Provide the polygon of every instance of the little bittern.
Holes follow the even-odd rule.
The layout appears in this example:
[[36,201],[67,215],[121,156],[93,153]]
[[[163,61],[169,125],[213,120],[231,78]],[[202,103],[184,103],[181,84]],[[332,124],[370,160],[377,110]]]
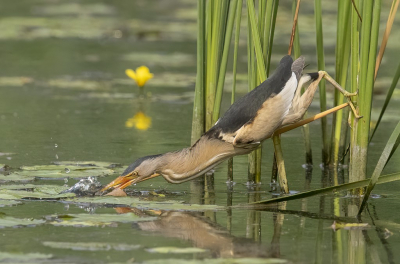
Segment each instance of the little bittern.
[[[302,74],[306,62],[302,56],[295,61],[288,55],[281,59],[279,66],[271,76],[252,91],[236,101],[216,123],[213,127],[204,134],[193,146],[178,151],[144,157],[140,158],[130,165],[122,175],[106,186],[103,190],[115,187],[122,189],[130,185],[162,175],[169,183],[181,183],[195,178],[202,175],[230,157],[249,153],[260,145],[262,141],[272,136],[275,131],[283,126],[294,123],[302,119],[312,100],[321,79],[325,78],[329,81],[341,92],[346,96],[353,111],[355,111],[350,99],[351,94],[342,89],[327,73],[322,71],[313,73]],[[307,90],[301,95],[301,87],[311,81]]]

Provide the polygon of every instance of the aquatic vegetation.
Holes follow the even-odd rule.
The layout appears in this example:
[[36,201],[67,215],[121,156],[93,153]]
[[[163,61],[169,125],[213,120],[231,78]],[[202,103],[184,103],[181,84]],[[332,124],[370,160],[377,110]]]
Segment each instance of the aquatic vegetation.
[[138,216],[133,213],[127,213],[123,214],[77,214],[59,215],[55,215],[47,216],[46,218],[51,221],[48,223],[57,226],[78,226],[82,227],[99,226],[115,226],[116,223],[130,223],[142,221],[151,221],[157,219],[154,217],[142,217]]
[[[0,228],[13,227],[35,226],[38,225],[45,223],[45,220],[28,218],[24,218],[24,219],[12,217],[10,216],[4,215],[0,213]],[[0,256],[0,261],[1,259],[1,254]]]
[[154,75],[151,73],[150,72],[148,67],[144,66],[141,66],[136,69],[136,72],[131,69],[127,69],[125,72],[127,76],[136,81],[136,83],[141,89],[146,83],[146,82],[153,78]]
[[148,248],[145,250],[151,253],[170,253],[181,254],[200,253],[206,252],[208,251],[204,249],[191,247],[187,248],[169,247],[157,247],[153,248]]
[[90,242],[63,242],[49,241],[45,241],[41,243],[46,246],[51,248],[62,249],[69,249],[79,251],[107,251],[112,250],[123,251],[127,251],[139,249],[141,247],[140,245],[120,244],[112,243]]

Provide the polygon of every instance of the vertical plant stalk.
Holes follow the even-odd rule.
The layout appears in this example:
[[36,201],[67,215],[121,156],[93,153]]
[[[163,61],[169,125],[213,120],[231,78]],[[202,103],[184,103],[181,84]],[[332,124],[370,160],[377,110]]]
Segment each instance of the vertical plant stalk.
[[279,179],[279,183],[281,190],[282,193],[287,194],[289,193],[289,188],[285,170],[285,168],[283,156],[281,146],[280,136],[273,136],[273,141],[276,157],[278,169]]
[[293,21],[293,25],[292,30],[290,42],[288,50],[288,55],[291,55],[293,46],[294,38],[296,32],[298,16],[299,9],[301,0],[297,0],[297,4],[295,13]]
[[[282,193],[288,193],[289,191],[284,163],[280,137],[274,135],[273,138],[273,142],[275,153],[275,158],[277,165],[279,177],[279,181]],[[298,15],[300,0],[298,0],[294,17],[293,26],[290,42],[289,47],[288,55],[290,55],[292,51],[294,36],[296,32],[297,19]],[[274,177],[274,175],[271,176]]]
[[[242,12],[242,0],[240,0],[240,1],[237,6],[236,15],[236,22],[235,20],[236,27],[234,45],[234,49],[233,70],[233,82],[231,98],[231,104],[235,103],[236,85],[237,64],[238,58],[238,51],[240,36],[240,28]],[[228,159],[228,181],[232,182],[233,180],[233,158]]]
[[212,20],[209,27],[212,31],[207,32],[208,38],[211,38],[211,42],[210,49],[207,50],[208,54],[207,67],[207,78],[206,101],[206,114],[205,129],[207,130],[211,128],[213,124],[213,110],[214,106],[217,82],[219,66],[219,55],[221,51],[219,50],[221,46],[220,42],[225,32],[222,32],[220,27],[221,15],[221,11],[223,7],[223,0],[216,0],[214,1],[209,1],[211,10],[210,14],[208,18]]
[[205,0],[198,0],[198,25],[197,48],[197,72],[196,79],[195,94],[193,112],[192,129],[191,140],[192,144],[198,140],[205,130],[205,116],[204,93],[205,87],[204,83],[205,75],[205,15]]
[[[253,0],[247,0],[248,11],[249,21],[250,21],[251,37],[250,41],[253,47],[254,46],[255,53],[256,59],[256,70],[252,71],[252,75],[256,73],[257,79],[255,82],[257,84],[262,82],[267,79],[266,75],[265,64],[264,65],[263,55],[260,36],[258,29],[256,18],[256,14]],[[250,175],[254,173],[254,182],[257,183],[261,182],[261,159],[262,155],[261,150],[261,146],[254,151],[250,154],[249,169]],[[252,54],[254,49],[250,48],[251,54]],[[253,90],[256,85],[250,86]],[[254,62],[254,59],[251,61]]]
[[218,120],[220,113],[221,104],[224,85],[225,81],[226,71],[228,59],[230,48],[231,39],[232,35],[236,12],[237,12],[236,8],[239,0],[233,0],[230,6],[228,19],[226,28],[225,41],[223,48],[222,54],[222,58],[220,63],[220,67],[217,86],[216,95],[213,112],[213,125]]
[[360,87],[358,107],[359,107],[359,114],[363,116],[356,124],[356,133],[354,144],[351,148],[351,159],[352,165],[350,173],[350,180],[353,181],[365,179],[367,170],[367,158],[369,139],[369,135],[371,115],[372,95],[374,83],[374,74],[376,62],[377,43],[378,41],[381,4],[381,0],[365,0],[363,8],[363,19],[361,31],[361,62]]
[[[349,24],[351,2],[343,0],[339,0],[339,8],[340,6],[338,17],[338,34],[337,38],[336,71],[336,79],[340,85],[340,86],[345,87],[347,77],[351,44],[350,39],[350,31],[348,30]],[[342,135],[342,129],[343,111],[338,111],[334,116],[332,130],[331,155],[330,161],[332,165],[336,167],[339,163],[339,159],[340,139]],[[335,103],[340,105],[343,101],[343,94],[336,90],[335,93]]]
[[389,13],[388,19],[380,48],[377,58],[376,64],[375,67],[375,71],[374,78],[376,79],[377,74],[383,57],[386,47],[389,37],[392,27],[398,8],[400,1],[400,0],[393,0],[390,12]]
[[[360,24],[361,19],[359,19],[359,15],[357,11],[359,6],[359,0],[354,0],[353,2],[351,26],[351,92],[356,92],[358,89],[359,67],[359,53],[360,41],[359,43],[361,25]],[[350,123],[351,127],[350,136],[350,149],[351,149],[350,153],[349,172],[353,171],[352,153],[352,149],[355,144],[356,137],[357,133],[357,127],[358,119],[355,118],[354,115],[350,115]],[[358,97],[356,102],[353,100],[354,105],[358,110]]]
[[[205,70],[206,62],[205,55],[206,42],[205,38],[206,24],[206,0],[198,0],[198,10],[197,55],[197,68],[196,81],[194,102],[193,115],[192,125],[191,142],[193,145],[201,136],[205,130]],[[195,180],[190,183],[191,197],[191,202],[202,204],[202,196],[204,189],[204,178],[202,177],[197,180]]]
[[[292,7],[294,19],[296,19],[295,24],[296,22],[296,24],[293,43],[294,57],[296,59],[301,56],[300,43],[299,32],[299,28],[297,24],[297,19],[294,17],[298,16],[299,8],[299,0],[296,7],[296,0],[294,0],[293,3]],[[307,165],[311,165],[313,164],[312,159],[312,150],[311,145],[310,134],[309,125],[307,124],[302,127],[302,131],[304,140],[305,148],[305,161]],[[307,117],[307,111],[304,115],[304,117]],[[301,86],[302,92],[304,92],[304,90]]]
[[[315,12],[316,32],[316,46],[317,50],[318,70],[325,71],[325,67],[323,39],[322,15],[321,0],[315,0],[314,5]],[[321,119],[322,141],[322,160],[323,164],[327,165],[329,161],[329,142],[327,126],[327,118],[325,117]],[[320,106],[320,112],[327,110],[326,103],[326,82],[323,78],[319,84]]]

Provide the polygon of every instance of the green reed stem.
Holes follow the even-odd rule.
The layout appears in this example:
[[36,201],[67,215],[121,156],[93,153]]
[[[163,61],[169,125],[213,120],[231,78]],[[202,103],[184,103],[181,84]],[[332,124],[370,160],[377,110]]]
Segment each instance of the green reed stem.
[[205,6],[206,0],[198,0],[198,25],[197,48],[197,71],[195,93],[193,112],[192,129],[191,140],[192,144],[199,139],[204,132],[205,124],[205,117],[204,92],[205,88],[204,84],[205,74],[205,45],[206,47],[205,38],[205,20],[206,22]]
[[351,161],[352,165],[350,169],[350,181],[365,179],[367,171],[367,158],[369,138],[371,111],[372,95],[374,83],[374,73],[376,62],[377,45],[379,34],[379,26],[381,6],[381,0],[364,0],[361,33],[361,57],[360,61],[361,65],[361,73],[359,77],[359,100],[358,104],[359,108],[359,114],[364,117],[356,122],[355,136],[354,134],[355,139],[351,148]]
[[216,96],[216,90],[218,74],[219,66],[219,59],[221,51],[220,49],[221,47],[220,43],[223,37],[225,32],[222,31],[221,26],[221,19],[222,21],[221,11],[223,8],[223,0],[216,0],[212,2],[211,10],[212,16],[212,22],[211,26],[212,30],[211,39],[211,47],[209,59],[207,62],[207,79],[206,102],[206,130],[210,129],[214,123],[213,122],[213,112],[214,104]]
[[274,38],[274,34],[276,21],[279,3],[279,0],[273,0],[273,9],[271,25],[270,30],[268,46],[268,56],[266,64],[266,75],[269,76],[270,66],[270,64],[272,52]]
[[289,188],[287,179],[285,169],[283,154],[281,147],[281,144],[280,135],[272,137],[275,151],[279,177],[279,184],[281,189],[281,193],[288,194],[289,192]]
[[[314,5],[315,12],[316,32],[316,46],[317,50],[318,70],[325,71],[325,64],[324,53],[323,38],[322,15],[321,0],[315,0]],[[323,117],[321,120],[322,140],[322,162],[326,165],[329,161],[329,140],[327,126],[327,118]],[[319,84],[320,108],[320,112],[327,110],[326,103],[326,82],[323,78]]]
[[230,47],[231,40],[235,18],[237,6],[239,0],[233,0],[230,6],[228,19],[226,28],[225,41],[222,54],[222,58],[220,63],[220,67],[217,86],[215,102],[214,101],[213,119],[213,123],[217,122],[218,118],[219,118],[222,98],[223,90],[225,82],[226,71]]
[[[336,64],[336,79],[341,86],[345,87],[347,77],[349,60],[350,52],[350,31],[348,30],[349,24],[351,2],[342,0],[339,1],[338,26],[337,40],[336,47],[337,45]],[[330,161],[332,165],[337,166],[339,162],[339,158],[340,140],[342,131],[343,109],[334,114],[333,119],[334,123],[332,127],[331,148],[331,159]],[[335,90],[335,104],[341,104],[343,101],[343,95],[339,91]]]
[[[231,104],[235,103],[236,85],[237,64],[238,60],[238,51],[240,36],[240,28],[242,12],[242,0],[240,0],[240,1],[237,6],[236,13],[236,22],[235,20],[236,27],[234,43],[234,49],[233,70],[233,82],[231,98]],[[228,159],[228,179],[229,181],[233,181],[233,158]]]

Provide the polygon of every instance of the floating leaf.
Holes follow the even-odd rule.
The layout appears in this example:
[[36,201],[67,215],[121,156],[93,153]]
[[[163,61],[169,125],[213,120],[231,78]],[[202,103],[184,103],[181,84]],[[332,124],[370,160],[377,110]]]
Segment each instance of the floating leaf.
[[273,258],[241,258],[229,259],[221,258],[218,258],[214,259],[206,259],[198,260],[190,259],[192,260],[178,259],[169,259],[151,260],[143,262],[145,264],[275,264],[288,263],[288,261],[283,259]]
[[34,176],[30,176],[22,175],[16,173],[12,173],[8,175],[4,175],[0,174],[0,183],[11,182],[28,182],[36,180]]
[[[11,227],[31,226],[39,225],[45,223],[45,221],[44,220],[36,219],[29,219],[25,218],[25,219],[16,218],[8,216],[4,216],[0,215],[0,228]],[[0,258],[1,260],[1,256]]]
[[78,197],[70,199],[66,200],[73,203],[98,204],[105,205],[122,205],[145,209],[175,210],[190,211],[198,211],[217,210],[221,210],[225,208],[217,205],[210,205],[188,204],[184,204],[183,202],[175,201],[151,201],[141,200],[135,197],[120,197],[104,196],[99,197]]
[[186,248],[170,247],[157,247],[153,248],[149,248],[145,250],[151,253],[177,253],[181,254],[194,253],[200,253],[207,252],[207,250],[199,248],[191,247]]
[[140,248],[140,245],[118,244],[114,243],[110,243],[88,242],[59,242],[49,241],[45,241],[44,240],[43,245],[53,248],[62,249],[68,249],[82,251],[107,251],[112,250],[123,251],[127,251],[134,250]]
[[91,167],[95,167],[114,168],[118,168],[123,166],[119,163],[106,162],[98,161],[57,161],[52,163],[56,165],[70,166],[74,166],[87,167],[87,166]]
[[21,202],[10,200],[0,200],[0,207],[11,206],[17,205],[22,203]]
[[128,213],[124,214],[76,214],[60,215],[50,216],[47,218],[54,218],[55,220],[50,222],[50,224],[58,226],[109,226],[115,223],[127,223],[143,221],[152,221],[158,218],[154,217],[141,217],[136,215],[132,213]]
[[58,194],[67,188],[63,186],[53,185],[44,185],[42,186],[38,185],[34,187],[30,188],[26,188],[26,185],[21,185],[21,189],[17,189],[16,185],[14,185],[15,189],[7,189],[7,186],[0,186],[0,199],[9,200],[30,199],[28,198],[37,199],[49,200],[72,197],[75,197],[75,194],[71,193]]
[[26,176],[32,176],[43,179],[47,179],[49,178],[53,179],[76,178],[85,178],[91,176],[101,176],[110,175],[115,173],[113,170],[104,168],[91,168],[77,167],[81,169],[70,170],[72,169],[65,167],[59,166],[59,169],[51,170],[25,170],[13,173],[13,174],[17,175]]
[[0,261],[6,263],[11,263],[11,261],[14,263],[18,262],[19,263],[34,263],[41,260],[52,258],[51,254],[31,253],[24,254],[22,253],[18,253],[0,252]]
[[369,227],[368,223],[348,223],[338,222],[334,221],[334,222],[331,226],[332,229],[336,231],[336,230],[343,229],[347,230],[356,229],[364,229]]

